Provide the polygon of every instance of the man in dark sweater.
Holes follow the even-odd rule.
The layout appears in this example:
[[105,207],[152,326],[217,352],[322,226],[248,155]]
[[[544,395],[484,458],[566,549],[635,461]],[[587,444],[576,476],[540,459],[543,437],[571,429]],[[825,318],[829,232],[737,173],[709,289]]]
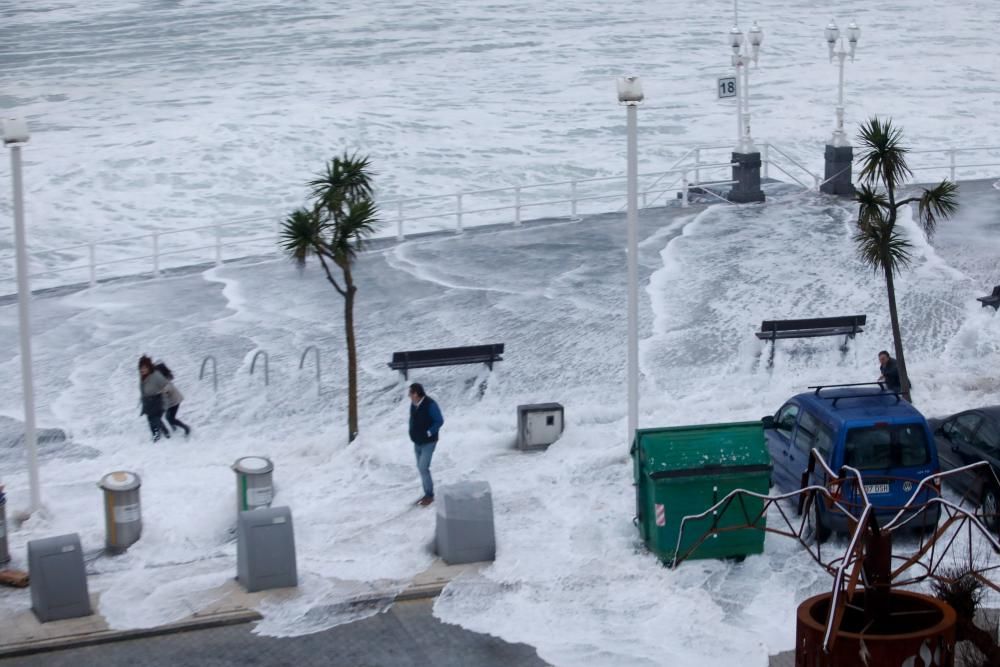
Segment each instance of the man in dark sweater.
[[409,390],[410,403],[409,436],[414,445],[418,472],[421,477],[424,495],[417,503],[422,506],[429,506],[434,500],[433,482],[430,471],[431,460],[438,440],[439,431],[444,422],[440,407],[431,397],[427,396],[421,384],[413,383]]
[[884,383],[887,390],[898,393],[901,389],[901,385],[898,367],[896,361],[891,357],[887,351],[884,350],[879,352],[878,357],[880,365],[880,371],[881,375],[879,381]]

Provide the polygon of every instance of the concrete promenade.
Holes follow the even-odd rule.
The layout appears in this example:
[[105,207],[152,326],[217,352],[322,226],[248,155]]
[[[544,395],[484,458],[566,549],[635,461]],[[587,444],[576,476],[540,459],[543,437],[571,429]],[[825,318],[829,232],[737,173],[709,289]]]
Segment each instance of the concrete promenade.
[[[356,604],[384,603],[389,607],[382,613],[310,635],[291,638],[263,637],[252,633],[253,623],[261,618],[255,609],[261,594],[247,594],[233,581],[224,586],[218,601],[174,623],[142,630],[112,630],[99,613],[85,618],[40,624],[28,610],[0,620],[0,667],[11,665],[215,665],[448,665],[545,665],[533,648],[442,623],[433,617],[433,598],[457,575],[476,565],[450,567],[438,562],[411,582],[393,601],[372,588],[370,597],[356,599]],[[960,216],[971,215],[985,202],[991,215],[997,194],[992,179],[962,183],[962,195],[976,203],[960,211]],[[770,657],[770,667],[785,667],[795,664],[792,651]],[[51,291],[57,294],[87,287],[78,284]],[[206,266],[177,269],[178,273],[202,271]],[[4,595],[30,595],[28,588],[21,591],[4,591]],[[672,206],[670,216],[689,212]],[[153,276],[142,276],[115,280],[146,280]],[[100,611],[100,601],[95,595],[94,608]],[[983,284],[983,295],[991,286]],[[656,247],[644,252],[659,252]]]

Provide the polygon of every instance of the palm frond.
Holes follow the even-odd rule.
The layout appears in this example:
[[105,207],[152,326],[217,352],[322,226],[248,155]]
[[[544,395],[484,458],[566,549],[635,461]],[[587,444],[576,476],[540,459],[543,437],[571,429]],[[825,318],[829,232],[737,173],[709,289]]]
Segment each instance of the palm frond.
[[323,251],[325,225],[319,211],[301,208],[289,214],[283,222],[280,233],[280,245],[291,258],[300,266],[304,265],[308,256]]
[[345,153],[340,157],[336,157],[327,163],[324,171],[309,182],[312,197],[318,205],[327,211],[332,217],[337,218],[343,214],[345,206],[351,202],[363,199],[371,199],[373,195],[372,175],[369,171],[370,161],[368,157]]
[[938,219],[945,219],[950,217],[957,211],[958,205],[957,193],[959,188],[956,183],[943,179],[942,182],[932,189],[925,189],[918,203],[918,215],[919,223],[929,238],[933,237]]
[[911,243],[900,235],[894,226],[890,226],[885,219],[879,220],[872,220],[863,223],[859,222],[858,228],[853,238],[858,250],[859,256],[863,263],[873,269],[875,273],[879,272],[897,274],[899,270],[909,265],[911,261]]
[[872,185],[881,184],[888,192],[894,192],[896,186],[906,181],[912,173],[906,162],[907,149],[902,146],[902,131],[893,126],[891,119],[881,120],[877,116],[871,118],[860,128],[858,138],[862,150],[861,161],[862,166],[859,177],[862,182]]
[[857,223],[859,227],[868,224],[876,223],[881,224],[887,222],[887,214],[890,208],[889,200],[885,194],[874,189],[867,184],[861,184],[854,196],[859,206]]
[[371,237],[377,230],[378,218],[378,210],[376,204],[368,198],[351,202],[346,208],[346,211],[336,225],[336,232],[331,246],[337,262],[353,262],[358,251],[362,250],[367,239]]

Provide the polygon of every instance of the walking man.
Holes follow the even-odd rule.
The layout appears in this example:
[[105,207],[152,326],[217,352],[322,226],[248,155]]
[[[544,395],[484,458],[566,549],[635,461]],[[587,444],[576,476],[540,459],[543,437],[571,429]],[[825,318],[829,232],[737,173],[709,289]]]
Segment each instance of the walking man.
[[424,496],[415,503],[421,506],[429,506],[434,500],[433,483],[430,468],[432,458],[438,439],[439,431],[444,422],[440,407],[431,397],[427,396],[422,385],[414,382],[409,389],[410,403],[409,436],[414,445],[417,467],[421,478]]
[[897,364],[887,351],[883,350],[878,353],[878,357],[880,366],[880,373],[879,382],[884,382],[886,389],[893,392],[900,392],[901,386]]

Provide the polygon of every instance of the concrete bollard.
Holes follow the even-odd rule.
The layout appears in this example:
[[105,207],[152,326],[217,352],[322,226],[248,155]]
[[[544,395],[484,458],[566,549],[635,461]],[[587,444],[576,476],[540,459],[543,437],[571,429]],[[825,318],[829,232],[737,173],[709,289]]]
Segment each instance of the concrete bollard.
[[4,486],[0,486],[0,565],[10,561],[7,536],[6,517],[6,498],[3,490]]
[[273,497],[273,483],[272,479],[273,465],[269,458],[256,456],[246,456],[237,460],[232,466],[237,475],[237,508],[238,512],[270,507]]
[[141,537],[142,527],[140,492],[141,480],[137,474],[126,471],[117,471],[105,475],[98,484],[104,493],[105,522],[106,526],[106,550],[111,553],[123,553]]

